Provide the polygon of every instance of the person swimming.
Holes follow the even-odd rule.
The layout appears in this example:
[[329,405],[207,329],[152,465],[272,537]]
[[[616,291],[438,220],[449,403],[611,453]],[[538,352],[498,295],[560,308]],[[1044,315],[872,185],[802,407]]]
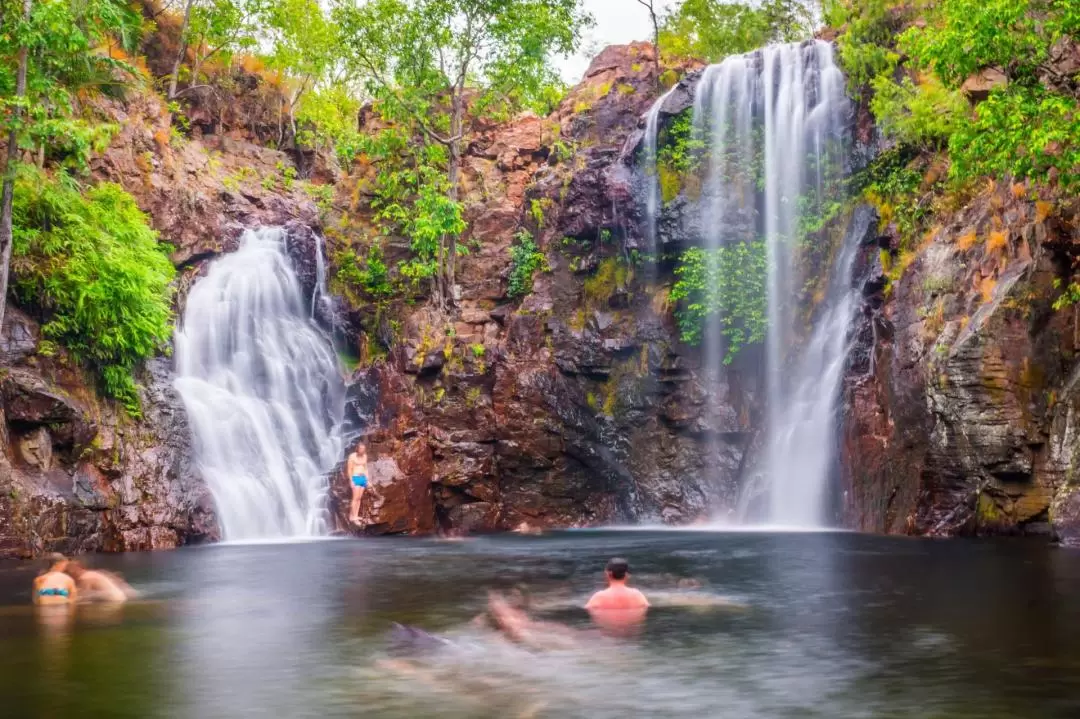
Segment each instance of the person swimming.
[[349,455],[347,462],[347,473],[350,478],[352,493],[349,521],[355,525],[360,525],[359,513],[362,496],[368,483],[368,462],[366,448],[363,442],[358,442],[353,453]]
[[89,570],[76,561],[68,561],[65,571],[75,580],[82,601],[95,601],[120,603],[136,597],[137,593],[120,577],[113,573],[102,570]]
[[648,600],[639,590],[627,586],[630,574],[627,560],[619,558],[611,558],[605,568],[605,576],[608,584],[607,588],[597,592],[590,598],[585,607],[594,621],[602,628],[614,631],[622,631],[640,624],[644,618],[649,606]]
[[71,576],[65,573],[69,561],[63,554],[53,553],[46,557],[48,568],[34,580],[32,598],[35,604],[43,605],[72,603],[77,600],[77,585]]

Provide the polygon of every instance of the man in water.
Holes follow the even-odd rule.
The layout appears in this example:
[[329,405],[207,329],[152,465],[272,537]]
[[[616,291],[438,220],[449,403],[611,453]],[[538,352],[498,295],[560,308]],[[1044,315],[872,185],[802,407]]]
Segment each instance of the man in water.
[[85,569],[78,562],[69,561],[65,570],[75,581],[83,601],[124,602],[138,595],[126,582],[118,576],[109,572]]
[[630,574],[627,560],[613,557],[606,565],[605,572],[608,587],[595,593],[585,606],[593,620],[604,629],[619,631],[638,625],[644,618],[650,603],[639,590],[627,586]]
[[54,553],[47,556],[48,568],[33,581],[33,603],[42,605],[74,603],[77,598],[77,589],[75,581],[65,571],[69,562],[65,556],[61,554]]
[[350,478],[352,493],[349,521],[356,525],[360,524],[359,515],[360,505],[363,494],[368,482],[367,474],[368,470],[368,464],[366,448],[363,442],[358,442],[354,451],[347,459],[347,473]]

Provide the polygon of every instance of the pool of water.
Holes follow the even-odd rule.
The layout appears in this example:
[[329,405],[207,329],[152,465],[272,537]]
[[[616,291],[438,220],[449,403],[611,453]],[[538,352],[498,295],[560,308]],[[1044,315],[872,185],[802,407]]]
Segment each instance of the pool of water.
[[[558,533],[542,537],[503,536],[458,542],[395,538],[268,545],[221,545],[164,552],[90,557],[92,565],[122,572],[145,597],[124,607],[80,606],[73,615],[37,612],[27,604],[33,564],[0,562],[0,715],[16,717],[638,717],[979,717],[1080,717],[1080,553],[1027,542],[933,541],[844,534],[606,531]],[[602,582],[602,565],[613,554],[629,558],[634,582],[655,602],[640,634],[615,638],[596,634],[580,605]],[[570,626],[577,638],[547,651],[515,645],[470,621],[484,609],[488,590],[505,590],[526,586],[538,617]],[[450,639],[448,646],[417,656],[389,656],[392,622],[415,626]]]

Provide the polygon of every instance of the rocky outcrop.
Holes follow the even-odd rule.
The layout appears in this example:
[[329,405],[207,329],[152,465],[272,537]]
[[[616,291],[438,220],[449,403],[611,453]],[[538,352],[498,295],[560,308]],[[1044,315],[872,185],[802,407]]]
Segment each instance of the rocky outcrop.
[[[357,395],[378,398],[364,425],[375,477],[361,507],[367,532],[418,532],[435,525],[450,534],[530,527],[586,526],[629,521],[688,522],[736,501],[739,470],[756,418],[756,374],[751,360],[718,379],[702,372],[698,350],[681,345],[661,280],[668,281],[670,267],[630,262],[628,251],[640,244],[635,197],[623,150],[656,95],[650,46],[644,43],[606,49],[553,115],[545,119],[527,115],[489,130],[471,145],[464,161],[469,254],[459,261],[460,301],[454,313],[406,306],[400,309],[400,333],[387,358],[354,378]],[[529,232],[545,255],[548,268],[535,276],[531,293],[519,299],[507,295],[511,243],[519,232]],[[335,513],[343,530],[349,489],[343,473],[334,482]]]
[[172,390],[168,359],[157,359],[148,363],[143,380],[143,417],[134,421],[98,397],[81,370],[61,351],[42,351],[37,325],[23,313],[9,306],[0,340],[4,363],[0,376],[0,556],[29,556],[48,551],[122,551],[167,548],[217,537],[210,495],[192,468],[188,428],[178,400]]
[[122,101],[101,101],[95,109],[121,128],[107,150],[91,162],[93,174],[99,179],[117,182],[135,197],[141,209],[149,215],[152,225],[174,249],[171,256],[177,267],[195,266],[221,252],[235,249],[235,242],[245,227],[293,223],[318,227],[318,211],[312,199],[302,191],[292,159],[287,153],[252,143],[239,130],[217,135],[199,133],[189,137],[175,131],[163,101],[154,94],[134,94]]
[[[931,534],[1055,534],[1068,543],[1077,541],[1074,414],[1076,363],[1075,308],[1053,309],[1062,278],[1067,283],[1080,241],[1075,203],[1054,203],[1024,185],[995,186],[932,231],[916,251],[893,259],[908,266],[886,293],[883,280],[869,284],[860,339],[873,350],[867,367],[850,374],[846,387],[843,450],[845,524],[865,531]],[[882,244],[895,248],[890,228],[885,228]]]

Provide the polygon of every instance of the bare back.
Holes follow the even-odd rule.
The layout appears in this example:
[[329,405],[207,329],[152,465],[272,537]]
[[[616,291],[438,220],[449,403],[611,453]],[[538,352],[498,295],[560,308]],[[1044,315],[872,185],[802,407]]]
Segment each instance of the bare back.
[[606,589],[597,592],[592,596],[587,604],[585,609],[594,610],[638,610],[648,608],[649,603],[645,596],[638,590],[624,585],[614,585]]
[[50,571],[34,579],[33,585],[33,602],[40,605],[55,604],[63,604],[76,601],[77,589],[74,580],[67,574],[57,571]]
[[78,581],[78,587],[85,600],[92,601],[123,602],[129,598],[126,583],[112,575],[98,571],[88,570],[83,572]]

